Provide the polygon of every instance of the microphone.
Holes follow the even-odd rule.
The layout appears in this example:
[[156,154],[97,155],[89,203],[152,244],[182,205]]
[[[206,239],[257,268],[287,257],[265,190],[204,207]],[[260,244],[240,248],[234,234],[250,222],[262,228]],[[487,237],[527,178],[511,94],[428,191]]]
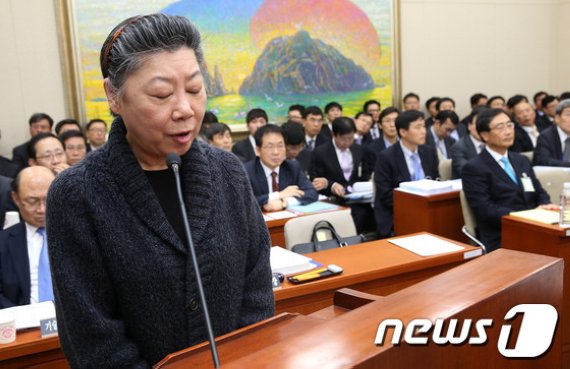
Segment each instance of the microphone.
[[196,280],[199,292],[200,302],[202,304],[204,317],[212,356],[215,368],[219,368],[220,364],[216,345],[213,333],[204,291],[201,279],[198,263],[192,239],[186,211],[183,199],[179,170],[181,163],[181,157],[175,153],[169,153],[166,158],[166,162],[169,168],[174,172],[178,197],[182,215],[185,230],[188,241],[188,244],[196,277]]

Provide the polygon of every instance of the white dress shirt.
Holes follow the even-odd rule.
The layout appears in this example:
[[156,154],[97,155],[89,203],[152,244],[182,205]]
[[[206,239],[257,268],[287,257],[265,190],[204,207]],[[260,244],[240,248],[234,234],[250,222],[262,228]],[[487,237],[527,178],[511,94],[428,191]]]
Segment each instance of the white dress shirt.
[[402,142],[403,141],[399,141],[400,146],[404,154],[405,159],[408,170],[411,177],[412,178],[413,178],[414,170],[414,166],[413,162],[412,157],[413,154],[417,154],[421,165],[421,158],[418,151],[417,146],[415,151],[413,152],[408,149]]
[[477,154],[480,154],[485,145],[484,142],[481,141],[477,139],[470,134],[469,135],[469,136],[476,150]]
[[521,125],[521,126],[525,131],[528,135],[532,142],[533,147],[536,147],[537,140],[539,133],[535,125],[534,125],[530,127]]
[[31,284],[30,297],[30,303],[39,303],[38,275],[39,262],[41,251],[43,244],[43,239],[42,235],[37,232],[38,228],[31,225],[25,222],[26,228],[26,235],[28,256],[30,272],[30,280]]

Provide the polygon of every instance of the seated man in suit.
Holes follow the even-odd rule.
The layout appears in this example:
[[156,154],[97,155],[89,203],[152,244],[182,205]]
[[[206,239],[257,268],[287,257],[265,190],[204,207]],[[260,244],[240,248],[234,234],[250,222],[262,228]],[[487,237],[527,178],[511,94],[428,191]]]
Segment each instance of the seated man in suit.
[[305,111],[305,106],[298,104],[294,104],[288,107],[288,117],[287,115],[288,121],[298,122],[296,123],[302,123],[303,115],[304,109]]
[[420,110],[420,96],[412,92],[406,94],[403,98],[403,111],[412,110]]
[[534,153],[533,161],[534,165],[551,166],[566,167],[570,167],[570,99],[562,101],[557,105],[554,120],[554,125],[541,132],[538,138],[536,147]]
[[102,147],[106,143],[107,137],[107,124],[104,120],[100,119],[92,119],[87,123],[85,135],[88,142],[87,152],[94,151]]
[[232,141],[231,131],[230,127],[226,123],[211,123],[205,132],[206,137],[209,145],[220,149],[226,151],[231,152],[233,140]]
[[[51,132],[54,123],[52,118],[48,115],[44,113],[35,113],[30,117],[29,122],[29,127],[30,137],[33,137],[38,134],[44,132]],[[29,141],[24,143],[13,148],[13,154],[12,161],[21,169],[22,169],[30,165],[28,163],[29,158],[28,153],[28,145]]]
[[432,147],[425,145],[426,137],[426,129],[423,115],[420,111],[410,110],[400,114],[396,121],[396,126],[400,139],[399,143],[393,145],[379,154],[374,171],[374,179],[376,186],[376,195],[374,205],[377,232],[380,237],[384,238],[392,236],[393,232],[393,190],[398,187],[401,182],[420,180],[429,177],[433,179],[439,177],[437,152]]
[[386,107],[380,114],[380,124],[381,130],[380,137],[371,141],[365,148],[370,174],[374,171],[376,160],[379,154],[386,149],[394,144],[398,141],[398,135],[395,123],[400,111],[394,107]]
[[307,150],[312,151],[318,146],[329,141],[329,137],[328,139],[325,135],[320,134],[323,128],[324,116],[322,111],[319,107],[315,106],[308,106],[303,113],[302,124],[304,128],[305,132],[305,138]]
[[483,149],[484,145],[476,129],[477,116],[484,110],[489,109],[485,106],[479,106],[473,110],[471,119],[469,121],[467,126],[469,134],[464,136],[451,147],[450,153],[450,157],[452,160],[452,178],[454,179],[461,178],[461,172],[463,167],[467,161],[477,156]]
[[537,118],[537,126],[539,129],[541,131],[552,126],[554,122],[554,118],[556,113],[556,108],[560,101],[557,97],[551,95],[547,95],[542,99],[541,103],[543,115]]
[[14,306],[53,300],[53,295],[45,231],[45,203],[48,189],[54,178],[54,174],[49,169],[39,166],[23,169],[12,183],[13,190],[12,196],[19,208],[22,221],[19,223],[0,232],[0,309]]
[[378,100],[369,100],[364,103],[363,107],[363,111],[371,115],[373,119],[373,123],[370,132],[372,139],[379,139],[381,131],[379,126],[380,122],[381,104]]
[[501,217],[513,211],[532,209],[538,207],[557,211],[557,206],[550,203],[550,199],[535,176],[532,166],[526,157],[509,150],[514,140],[514,124],[506,113],[500,109],[490,109],[479,114],[477,121],[477,131],[486,145],[484,150],[475,158],[467,162],[463,168],[462,174],[463,190],[470,206],[474,213],[477,224],[478,235],[482,243],[487,247],[487,251],[492,251],[500,247],[501,241]]
[[433,125],[427,129],[426,140],[425,144],[435,149],[440,159],[446,159],[450,158],[449,154],[451,147],[455,142],[455,139],[451,137],[451,133],[456,129],[459,123],[459,118],[455,112],[451,110],[443,110],[438,112]]
[[426,101],[425,106],[427,112],[429,116],[428,117],[425,121],[426,127],[427,128],[429,128],[433,123],[438,112],[437,107],[437,105],[440,99],[440,97],[433,96]]
[[52,133],[42,132],[33,137],[30,141],[28,146],[29,164],[31,166],[43,166],[50,169],[57,175],[69,167],[63,143]]
[[372,137],[370,133],[370,130],[373,124],[373,120],[371,115],[365,112],[360,112],[356,114],[354,120],[356,129],[356,133],[354,135],[354,142],[359,145],[367,145],[372,141]]
[[513,144],[509,151],[520,152],[526,152],[533,151],[536,145],[539,134],[539,129],[535,122],[536,114],[529,102],[525,99],[519,98],[512,101],[511,97],[512,114],[513,118],[517,124],[515,124],[515,136]]
[[326,104],[324,111],[326,121],[321,130],[320,134],[325,136],[330,139],[332,138],[332,123],[334,120],[342,115],[343,108],[341,104],[335,101]]
[[254,195],[263,211],[276,211],[284,209],[289,205],[300,203],[307,204],[318,200],[318,194],[296,160],[286,160],[286,140],[282,129],[275,125],[265,125],[257,130],[255,135],[258,157],[246,163],[245,168],[250,180]]
[[246,139],[237,142],[232,146],[232,151],[244,163],[254,159],[256,156],[256,145],[254,137],[257,130],[268,123],[268,117],[266,112],[262,109],[258,108],[254,108],[247,113],[246,118],[247,127],[250,133]]

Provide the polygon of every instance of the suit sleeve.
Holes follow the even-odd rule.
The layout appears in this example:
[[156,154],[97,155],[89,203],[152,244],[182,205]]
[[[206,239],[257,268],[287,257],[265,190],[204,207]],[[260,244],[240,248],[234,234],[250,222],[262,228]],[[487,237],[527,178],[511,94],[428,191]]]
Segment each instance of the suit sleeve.
[[327,188],[321,191],[324,195],[329,196],[332,194],[331,189],[334,182],[329,178],[326,177],[326,172],[325,163],[322,162],[321,156],[316,148],[312,155],[311,174],[312,179],[320,177],[326,178],[328,182]]
[[484,170],[475,164],[474,159],[467,162],[463,168],[462,176],[463,190],[470,206],[471,207],[478,222],[484,222],[492,224],[496,227],[500,227],[501,217],[510,213],[512,209],[502,206],[497,205],[492,199],[490,190],[494,180],[492,175],[487,175]]
[[307,178],[305,174],[301,168],[299,164],[294,162],[292,169],[295,174],[295,182],[298,186],[304,193],[304,195],[298,199],[301,204],[308,204],[314,202],[318,200],[318,193],[312,184]]
[[548,142],[548,137],[539,134],[536,147],[534,151],[533,161],[534,165],[565,167],[570,167],[570,163],[559,159],[555,157],[554,148],[552,144]]
[[460,141],[451,147],[450,152],[450,156],[452,160],[452,172],[454,178],[461,178],[462,174],[462,169],[469,159],[466,151],[463,145],[460,145]]
[[7,271],[3,270],[3,266],[4,260],[1,259],[7,258],[5,247],[7,242],[7,234],[5,231],[0,233],[0,309],[11,307],[15,306],[14,302],[9,299],[9,298],[5,296],[5,289],[4,284],[6,283],[4,279],[4,275]]
[[380,154],[377,158],[375,169],[374,179],[376,188],[376,202],[383,205],[388,208],[393,208],[393,186],[394,172],[390,164],[390,160],[385,157],[385,155]]
[[[126,328],[116,307],[118,303],[110,276],[107,274],[103,256],[98,245],[96,232],[91,222],[82,180],[61,174],[53,183],[49,190],[46,208],[46,217],[50,262],[53,280],[59,335],[63,351],[71,366],[77,368],[150,368],[150,364],[140,357],[137,346],[127,338]],[[99,359],[103,357],[108,358],[103,362]]]

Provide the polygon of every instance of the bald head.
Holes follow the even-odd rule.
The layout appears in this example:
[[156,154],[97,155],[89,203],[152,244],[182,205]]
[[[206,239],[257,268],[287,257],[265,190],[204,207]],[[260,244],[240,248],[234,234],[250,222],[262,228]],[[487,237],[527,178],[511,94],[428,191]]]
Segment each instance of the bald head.
[[55,177],[54,173],[48,168],[41,166],[34,166],[23,169],[17,176],[12,185],[13,190],[12,195],[14,201],[18,207],[23,221],[35,227],[45,227],[45,206],[48,189]]

